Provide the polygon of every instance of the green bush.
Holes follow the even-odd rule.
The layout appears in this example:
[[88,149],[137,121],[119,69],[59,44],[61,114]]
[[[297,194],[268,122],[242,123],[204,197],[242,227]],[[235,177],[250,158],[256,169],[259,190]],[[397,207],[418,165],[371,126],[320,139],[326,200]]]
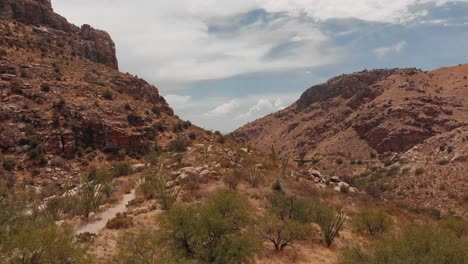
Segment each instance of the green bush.
[[376,235],[380,233],[384,232],[390,228],[392,224],[392,219],[386,214],[381,210],[375,210],[364,208],[359,211],[359,213],[354,217],[353,222],[354,226],[358,232],[368,234],[372,236]]
[[169,151],[178,152],[184,152],[186,151],[189,144],[187,140],[181,136],[178,137],[170,142],[168,146]]
[[252,230],[253,220],[247,201],[234,192],[221,192],[216,194],[203,206],[195,205],[188,207],[173,207],[161,218],[160,230],[156,231],[150,230],[143,230],[136,235],[125,234],[121,239],[119,246],[120,251],[118,259],[120,263],[224,263],[228,264],[241,263],[254,263],[254,258],[260,247],[259,241]]
[[466,239],[457,237],[455,234],[445,229],[433,226],[410,226],[403,229],[403,231],[396,235],[390,235],[374,242],[369,249],[354,248],[345,250],[340,258],[339,263],[344,264],[392,264],[397,263],[414,264],[418,264],[422,263],[427,264],[454,263],[466,263],[468,256],[468,243]]
[[319,202],[302,198],[291,197],[278,192],[273,195],[271,207],[261,221],[261,234],[264,240],[272,243],[277,253],[279,253],[287,247],[292,247],[296,241],[306,239],[312,231],[310,223],[316,218],[317,209],[320,205]]
[[114,163],[112,171],[113,177],[120,177],[127,176],[131,174],[131,165],[127,162]]
[[25,201],[24,197],[12,192],[4,191],[0,186],[0,263],[75,263],[79,264],[90,263],[85,250],[74,241],[74,230],[66,225],[59,227],[54,223],[52,223],[36,210],[31,215],[22,213],[31,209],[29,202]]

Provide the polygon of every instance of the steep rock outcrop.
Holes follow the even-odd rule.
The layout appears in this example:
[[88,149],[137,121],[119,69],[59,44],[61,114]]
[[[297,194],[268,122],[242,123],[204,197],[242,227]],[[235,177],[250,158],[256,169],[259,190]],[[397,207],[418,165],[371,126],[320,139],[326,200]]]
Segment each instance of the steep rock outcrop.
[[[116,56],[116,52],[115,45],[110,36],[107,32],[101,30],[97,30],[88,25],[84,25],[80,28],[70,23],[63,17],[55,13],[49,0],[0,0],[0,19],[11,19],[26,24],[38,26],[43,26],[70,34],[79,35],[81,39],[77,46],[78,51],[77,54],[92,61],[103,64],[118,70],[118,62]],[[39,28],[35,30],[45,33],[49,33],[49,30]]]

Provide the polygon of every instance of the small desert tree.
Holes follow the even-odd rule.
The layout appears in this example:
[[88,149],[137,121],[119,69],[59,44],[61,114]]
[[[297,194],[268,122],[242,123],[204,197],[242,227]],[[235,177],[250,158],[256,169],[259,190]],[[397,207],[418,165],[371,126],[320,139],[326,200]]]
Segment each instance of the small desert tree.
[[312,230],[311,223],[314,217],[314,213],[319,205],[319,202],[306,199],[287,196],[283,193],[278,192],[273,195],[271,207],[263,219],[261,230],[262,235],[265,240],[273,243],[276,252],[281,252],[285,247],[292,246],[295,241],[306,239]]
[[260,247],[252,228],[253,220],[246,200],[234,192],[226,191],[215,194],[204,206],[196,206],[184,207],[174,206],[162,216],[160,230],[153,232],[145,229],[136,236],[124,235],[121,239],[124,243],[120,242],[120,254],[119,258],[121,263],[221,263],[231,264],[240,263],[254,263],[254,258]]
[[376,235],[380,233],[384,232],[389,229],[392,223],[392,219],[386,214],[380,210],[372,210],[365,208],[361,209],[354,219],[354,225],[357,231],[362,233],[366,233],[372,236]]

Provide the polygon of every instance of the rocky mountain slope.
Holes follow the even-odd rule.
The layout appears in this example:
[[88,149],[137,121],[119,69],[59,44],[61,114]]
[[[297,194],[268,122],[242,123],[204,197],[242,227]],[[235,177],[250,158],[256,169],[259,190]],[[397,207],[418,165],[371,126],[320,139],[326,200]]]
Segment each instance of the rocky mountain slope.
[[[80,28],[68,23],[65,18],[53,12],[50,2],[43,0],[2,1],[0,3],[0,146],[4,167],[0,173],[15,178],[30,177],[30,172],[34,171],[34,180],[45,184],[51,179],[62,182],[70,177],[79,180],[76,174],[98,159],[100,154],[124,157],[128,155],[135,157],[183,133],[191,124],[182,121],[173,115],[173,111],[159,94],[158,89],[138,77],[117,72],[118,65],[113,41],[106,32],[94,29],[88,25],[84,25]],[[66,165],[58,171],[51,170],[58,164]]]
[[402,198],[422,206],[430,206],[448,209],[455,207],[466,213],[466,197],[468,170],[468,65],[460,65],[427,72],[415,69],[398,69],[366,71],[335,77],[325,83],[313,87],[307,90],[296,103],[283,110],[260,119],[241,128],[232,133],[235,138],[263,151],[271,151],[272,145],[280,156],[311,161],[315,167],[321,167],[330,174],[345,178],[371,193],[382,194],[388,198]]

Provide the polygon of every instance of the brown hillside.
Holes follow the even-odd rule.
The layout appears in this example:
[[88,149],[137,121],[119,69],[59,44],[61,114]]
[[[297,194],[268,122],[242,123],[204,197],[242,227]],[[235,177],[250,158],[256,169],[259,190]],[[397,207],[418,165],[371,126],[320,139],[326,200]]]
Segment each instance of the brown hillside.
[[[282,157],[312,159],[332,175],[336,174],[340,177],[349,178],[360,188],[368,188],[368,192],[384,192],[388,198],[407,198],[419,205],[449,208],[453,205],[466,213],[466,203],[460,202],[468,188],[466,181],[468,174],[468,65],[460,65],[455,67],[443,68],[427,72],[415,69],[374,70],[339,76],[307,90],[296,103],[281,111],[270,115],[249,124],[231,133],[234,137],[260,150],[270,151],[273,146]],[[387,171],[393,163],[400,172],[390,177],[371,177],[377,167],[381,166]]]

